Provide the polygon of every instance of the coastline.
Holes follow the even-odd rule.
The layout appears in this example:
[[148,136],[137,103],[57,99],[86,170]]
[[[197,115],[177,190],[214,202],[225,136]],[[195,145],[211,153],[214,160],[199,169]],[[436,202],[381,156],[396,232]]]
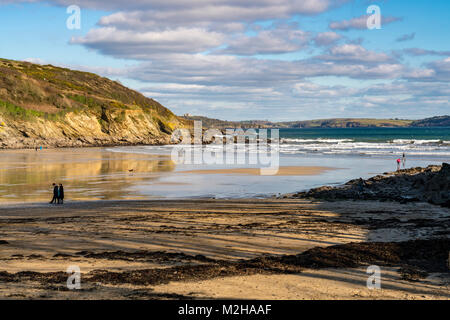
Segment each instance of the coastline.
[[[220,199],[201,197],[186,199],[125,199],[118,196],[137,196],[135,187],[149,182],[162,191],[176,188],[175,183],[189,182],[184,188],[193,188],[195,177],[210,189],[211,174],[220,175],[220,183],[248,181],[253,187],[258,186],[254,168],[203,169],[175,168],[169,156],[151,153],[112,152],[102,148],[37,151],[4,152],[14,158],[2,157],[8,164],[1,175],[7,173],[15,179],[24,173],[24,181],[10,180],[10,187],[26,194],[34,181],[38,181],[37,187],[43,188],[43,199],[32,197],[32,202],[0,203],[0,222],[2,229],[0,236],[0,297],[6,299],[181,299],[230,298],[279,299],[449,299],[450,274],[447,266],[450,247],[450,209],[428,203],[423,198],[416,201],[397,201],[395,190],[408,193],[406,187],[423,173],[431,182],[444,166],[434,166],[391,172],[365,180],[370,186],[364,191],[371,197],[360,197],[359,178],[339,186],[313,189],[309,193],[297,193],[263,198],[251,197]],[[292,179],[294,184],[328,174],[336,180],[342,170],[335,170],[343,164],[321,157],[321,165],[335,162],[335,166],[314,166],[307,163],[281,166],[287,175],[273,178]],[[78,192],[86,198],[70,197],[64,205],[47,204],[48,186],[41,182],[62,179],[71,196]],[[366,286],[367,276],[366,267],[373,264],[381,266],[383,290],[369,290]],[[81,268],[82,289],[73,291],[66,288],[67,268],[71,265]],[[391,197],[383,199],[372,192],[388,189],[383,184],[393,179]],[[340,194],[342,187],[346,192],[342,198],[328,195]],[[101,198],[106,192],[109,197]]]
[[[26,136],[12,137],[14,143],[10,143],[0,138],[0,151],[5,150],[15,150],[28,149],[32,150],[36,147],[42,146],[47,149],[81,148],[110,147],[141,146],[157,146],[175,144],[171,141],[170,134],[162,133],[158,136],[142,136],[139,141],[127,141],[126,136],[121,139],[117,139],[107,135],[101,139],[94,136],[92,137],[76,136],[68,138],[59,138],[49,137],[44,139],[38,136],[31,138]],[[237,128],[245,130],[250,129],[258,129],[301,130],[312,130],[345,129],[425,129],[445,129],[450,127],[448,125],[406,126],[355,126],[357,127],[335,126],[290,127],[280,126],[264,126],[259,125],[243,127],[237,122],[232,122],[232,128]],[[218,123],[219,130],[225,131],[227,127],[221,128],[221,123]],[[332,119],[312,120],[317,121],[334,120]],[[186,125],[179,128],[191,128]],[[206,124],[205,128],[209,129],[210,127]],[[179,118],[186,120],[183,116]],[[205,145],[209,142],[203,142]],[[210,128],[216,128],[213,126]]]
[[[0,203],[41,202],[49,201],[49,188],[52,182],[64,184],[68,201],[105,200],[191,199],[206,198],[237,199],[242,198],[265,198],[309,190],[322,186],[337,186],[359,177],[366,179],[393,170],[394,161],[387,157],[352,156],[346,155],[290,155],[280,154],[279,170],[276,175],[269,176],[259,175],[259,170],[245,165],[180,164],[173,162],[170,156],[170,147],[148,147],[100,148],[74,148],[38,150],[2,150],[0,160]],[[439,157],[433,160],[408,158],[408,166],[425,166],[429,164],[440,165]]]
[[[164,138],[160,139],[156,139],[154,143],[150,144],[143,142],[134,143],[134,142],[113,143],[97,144],[73,144],[61,145],[57,144],[53,145],[48,145],[42,144],[43,150],[57,150],[74,149],[97,148],[127,147],[142,146],[158,146],[171,145],[175,144],[170,141],[170,138]],[[0,146],[0,152],[5,151],[26,151],[24,150],[34,151],[36,147],[41,147],[40,143],[33,146],[29,145],[23,145],[19,147]]]

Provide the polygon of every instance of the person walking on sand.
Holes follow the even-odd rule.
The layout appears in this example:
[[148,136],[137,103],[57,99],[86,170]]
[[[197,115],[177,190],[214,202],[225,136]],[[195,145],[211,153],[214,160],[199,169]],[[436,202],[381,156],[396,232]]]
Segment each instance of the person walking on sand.
[[400,169],[401,160],[399,157],[397,160],[397,171],[401,170]]
[[56,204],[58,200],[58,195],[59,191],[58,186],[54,183],[52,184],[53,188],[53,197],[50,203],[51,204],[55,203]]
[[404,169],[405,169],[406,161],[406,157],[405,153],[403,153],[402,158],[402,164]]
[[63,204],[64,198],[64,188],[62,184],[59,184],[58,197],[58,204]]

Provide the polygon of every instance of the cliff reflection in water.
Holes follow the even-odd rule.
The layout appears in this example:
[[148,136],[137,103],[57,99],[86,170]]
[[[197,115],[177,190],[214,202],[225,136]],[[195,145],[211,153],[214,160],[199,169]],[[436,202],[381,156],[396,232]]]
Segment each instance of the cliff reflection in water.
[[0,202],[45,201],[51,198],[51,186],[52,182],[64,184],[66,191],[66,199],[71,200],[97,200],[120,199],[142,199],[133,186],[148,182],[152,180],[157,181],[163,173],[167,174],[175,169],[175,164],[167,157],[153,155],[118,153],[110,152],[100,148],[90,148],[88,149],[68,149],[33,151],[29,150],[14,150],[0,151]]

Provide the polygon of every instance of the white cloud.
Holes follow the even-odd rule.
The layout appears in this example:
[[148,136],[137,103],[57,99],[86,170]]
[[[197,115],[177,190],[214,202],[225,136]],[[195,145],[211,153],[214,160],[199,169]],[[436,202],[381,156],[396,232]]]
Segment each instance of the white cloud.
[[344,45],[335,46],[329,49],[328,54],[323,55],[318,57],[319,59],[331,61],[341,61],[367,63],[379,63],[394,62],[394,59],[388,55],[384,53],[379,53],[365,49],[363,46],[355,44],[342,44]]
[[403,42],[413,40],[415,37],[415,33],[410,33],[412,34],[405,34],[401,36],[396,39],[397,42]]
[[[354,18],[348,20],[336,21],[330,23],[329,26],[330,29],[335,30],[347,31],[353,29],[357,29],[362,30],[367,29],[367,21],[370,16],[368,15],[362,15],[362,16]],[[390,24],[391,23],[402,20],[401,18],[386,16],[386,17],[382,15],[381,22],[382,25]]]
[[[234,9],[235,14],[239,14],[237,9],[249,12],[251,10],[267,15],[280,13],[287,14],[316,14],[321,13],[331,8],[343,4],[349,0],[248,0],[244,1],[240,0],[192,0],[188,1],[184,0],[129,0],[125,2],[121,0],[111,0],[107,1],[99,0],[77,0],[77,6],[97,9],[129,11],[136,10],[147,10],[170,11],[185,10],[187,11],[193,9],[198,11],[197,16],[200,17],[212,12],[207,9],[204,13],[200,12],[202,8],[208,8],[212,7],[221,8],[229,8]],[[65,5],[69,5],[73,4],[73,0],[50,0],[49,2]],[[217,14],[214,14],[213,18],[217,18]],[[223,13],[225,11],[217,10]]]
[[317,34],[314,40],[315,44],[319,46],[325,46],[333,44],[342,38],[342,36],[334,32],[325,32]]
[[201,29],[177,28],[179,29],[160,31],[136,32],[125,30],[118,30],[113,27],[109,27],[90,30],[85,37],[79,38],[72,38],[71,44],[82,44],[90,48],[96,49],[105,54],[121,57],[140,59],[147,58],[159,53],[182,52],[192,53],[201,52],[221,44],[224,37],[222,34]]
[[321,85],[307,81],[295,83],[293,87],[293,94],[299,97],[304,98],[315,98],[319,99],[334,98],[341,98],[350,96],[354,94],[356,90],[355,89],[347,88],[344,86],[331,86]]
[[407,48],[409,49],[404,49],[403,52],[409,55],[416,56],[434,55],[437,56],[450,56],[450,51],[446,51],[430,50],[418,48]]
[[448,57],[442,60],[434,61],[428,64],[428,68],[429,67],[434,70],[435,74],[436,74],[436,78],[442,81],[450,81],[450,57]]
[[33,58],[32,57],[24,59],[24,61],[32,63],[37,64],[43,65],[46,64],[46,61],[40,58]]
[[242,35],[230,40],[228,46],[223,52],[240,55],[271,54],[285,53],[298,51],[306,46],[309,40],[309,34],[306,32],[288,27],[283,27],[270,30],[262,30],[255,36]]

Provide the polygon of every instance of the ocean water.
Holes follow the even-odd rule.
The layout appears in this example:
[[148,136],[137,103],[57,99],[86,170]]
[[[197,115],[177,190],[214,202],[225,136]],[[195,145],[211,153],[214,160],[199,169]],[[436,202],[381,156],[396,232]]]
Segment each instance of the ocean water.
[[[148,196],[172,198],[212,197],[221,198],[264,197],[305,190],[324,185],[338,185],[355,178],[366,178],[389,171],[396,171],[396,160],[405,154],[406,158],[405,168],[450,162],[450,128],[337,128],[335,129],[279,129],[280,145],[271,147],[277,150],[280,166],[322,166],[335,168],[335,170],[326,171],[321,174],[312,176],[249,176],[234,174],[206,174],[184,173],[191,170],[219,169],[245,167],[265,167],[257,164],[240,163],[226,164],[217,163],[213,164],[201,163],[195,164],[178,163],[172,173],[160,178],[163,184],[157,185],[151,183],[134,187],[134,191],[142,193]],[[170,155],[174,146],[142,146],[140,147],[122,147],[108,149],[113,152],[130,152],[140,154]],[[238,154],[237,158],[248,160],[249,154],[262,152],[254,146],[243,145],[235,147]],[[219,154],[225,151],[223,146],[210,145],[201,147],[204,151],[215,152]]]
[[[338,155],[379,157],[401,157],[404,152],[407,157],[416,159],[420,158],[434,160],[441,159],[447,161],[450,157],[450,128],[446,127],[439,128],[355,128],[305,129],[279,129],[279,145],[271,147],[281,154],[286,155]],[[128,147],[121,149],[139,153],[170,154],[174,146],[149,146],[145,147]],[[235,147],[236,151],[242,151],[246,153],[261,152],[255,145],[242,144]],[[207,150],[219,152],[224,149],[221,145],[210,145],[202,147]],[[122,150],[116,147],[116,151]]]
[[[264,165],[247,163],[249,156],[255,153],[259,156],[262,152],[253,146],[235,145],[237,153],[236,161],[232,164],[214,163],[175,163],[170,155],[176,146],[141,146],[45,150],[41,151],[27,150],[0,150],[0,203],[38,202],[46,204],[51,198],[51,182],[64,183],[68,201],[92,200],[199,198],[228,198],[267,197],[280,194],[302,191],[324,185],[338,185],[355,178],[366,178],[389,171],[396,171],[396,161],[404,152],[406,156],[406,168],[450,162],[450,128],[374,128],[367,129],[351,128],[346,129],[280,129],[280,144],[272,146],[278,157],[280,166],[320,166],[334,168],[317,175],[301,176],[267,176],[224,173],[207,174],[191,170],[229,169],[248,167],[268,167]],[[223,146],[210,145],[200,147],[203,153],[213,151],[218,155],[225,150]],[[244,163],[237,163],[239,158]]]
[[450,128],[444,127],[439,128],[341,128],[319,129],[280,129],[280,152],[293,154],[306,153],[336,154],[382,156],[396,155],[405,153],[409,156],[438,158],[439,157],[446,158],[450,157]]

